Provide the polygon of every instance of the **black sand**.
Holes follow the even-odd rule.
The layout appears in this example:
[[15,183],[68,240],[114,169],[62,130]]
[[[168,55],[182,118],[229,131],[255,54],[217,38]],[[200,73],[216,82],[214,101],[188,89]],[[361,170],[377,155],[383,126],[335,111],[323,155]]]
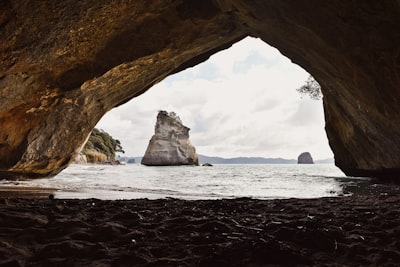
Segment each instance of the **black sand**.
[[267,200],[236,199],[232,200],[188,201],[172,199],[162,200],[133,200],[117,201],[24,199],[0,198],[0,266],[7,266],[400,266],[400,197],[393,195],[311,199]]

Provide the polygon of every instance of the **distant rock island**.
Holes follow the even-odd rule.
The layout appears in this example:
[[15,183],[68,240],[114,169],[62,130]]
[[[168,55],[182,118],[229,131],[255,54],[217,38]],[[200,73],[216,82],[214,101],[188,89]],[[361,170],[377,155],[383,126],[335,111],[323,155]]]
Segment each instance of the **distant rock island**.
[[144,156],[141,160],[141,164],[151,166],[163,166],[186,165],[199,165],[198,156],[194,147],[189,140],[189,128],[183,125],[179,117],[173,112],[159,111],[155,128],[155,133],[152,137],[147,148]]
[[308,152],[305,152],[301,153],[298,157],[298,162],[296,163],[301,164],[314,164],[313,158],[312,157],[310,153]]

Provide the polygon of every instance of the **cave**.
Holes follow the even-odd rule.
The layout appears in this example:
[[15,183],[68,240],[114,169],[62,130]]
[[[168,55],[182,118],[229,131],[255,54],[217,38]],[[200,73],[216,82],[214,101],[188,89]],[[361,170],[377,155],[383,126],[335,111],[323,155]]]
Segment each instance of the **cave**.
[[54,176],[66,167],[74,158],[94,126],[106,112],[141,94],[166,77],[206,60],[213,54],[248,36],[259,38],[278,49],[281,53],[306,70],[320,83],[324,97],[326,131],[336,164],[346,175],[396,179],[400,172],[400,119],[399,115],[400,87],[400,33],[397,28],[400,23],[400,2],[395,0],[381,1],[273,1],[213,0],[199,1],[179,0],[143,2],[133,1],[82,1],[66,2],[21,0],[0,2],[0,55],[1,59],[0,72],[0,178]]

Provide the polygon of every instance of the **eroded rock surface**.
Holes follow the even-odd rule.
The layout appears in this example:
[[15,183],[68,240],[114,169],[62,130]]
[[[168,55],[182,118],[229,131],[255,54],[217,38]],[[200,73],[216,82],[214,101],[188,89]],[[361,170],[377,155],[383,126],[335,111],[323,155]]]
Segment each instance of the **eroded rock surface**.
[[88,0],[84,1],[63,1],[5,0],[0,2],[0,178],[11,178],[22,176],[47,176],[56,174],[70,163],[96,123],[107,111],[143,93],[153,85],[169,75],[195,65],[248,35],[261,38],[312,74],[323,88],[327,134],[338,166],[348,175],[365,176],[400,177],[400,55],[400,2],[396,0],[378,1],[327,1],[289,0],[275,1],[215,0],[187,1],[183,0],[125,1]]
[[179,117],[174,113],[169,113],[165,111],[160,111],[157,116],[157,120],[155,128],[155,133],[151,139],[141,162],[143,165],[156,166],[194,165],[199,165],[198,160],[198,155],[196,154],[195,147],[189,142],[189,128],[183,125]]

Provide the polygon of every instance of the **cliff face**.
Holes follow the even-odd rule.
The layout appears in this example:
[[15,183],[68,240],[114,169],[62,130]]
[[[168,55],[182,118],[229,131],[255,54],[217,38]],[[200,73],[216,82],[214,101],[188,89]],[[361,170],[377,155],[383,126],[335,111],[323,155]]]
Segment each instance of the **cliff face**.
[[35,176],[54,175],[67,166],[74,157],[96,123],[109,110],[143,93],[154,84],[171,74],[204,61],[211,55],[248,35],[258,37],[277,48],[285,55],[311,73],[321,85],[323,93],[327,135],[338,165],[347,175],[385,176],[400,176],[400,75],[400,31],[400,2],[395,0],[381,1],[308,1],[219,0],[187,1],[183,0],[125,1],[90,0],[86,1],[64,1],[5,0],[0,3],[0,135],[0,177]]
[[150,141],[144,156],[141,162],[144,165],[154,166],[181,165],[199,165],[198,160],[198,156],[196,153],[195,149],[189,140],[189,128],[183,125],[180,119],[175,114],[164,111],[159,111],[155,128],[155,132]]

